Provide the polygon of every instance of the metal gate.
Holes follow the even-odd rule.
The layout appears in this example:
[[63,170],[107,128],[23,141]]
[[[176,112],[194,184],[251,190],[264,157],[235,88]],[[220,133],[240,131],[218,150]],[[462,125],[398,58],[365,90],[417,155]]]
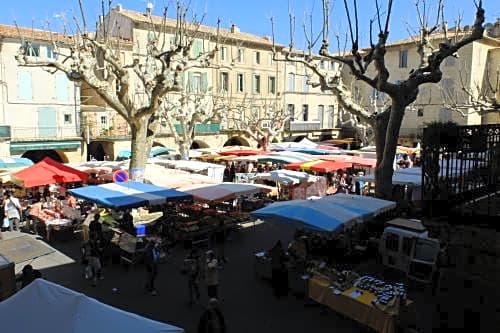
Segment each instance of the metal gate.
[[490,215],[495,201],[493,199],[500,190],[500,124],[468,126],[460,126],[448,124],[441,126],[431,126],[424,129],[422,147],[422,196],[424,212],[427,216],[447,215],[453,209],[473,203],[482,202],[481,210],[488,210],[480,214]]

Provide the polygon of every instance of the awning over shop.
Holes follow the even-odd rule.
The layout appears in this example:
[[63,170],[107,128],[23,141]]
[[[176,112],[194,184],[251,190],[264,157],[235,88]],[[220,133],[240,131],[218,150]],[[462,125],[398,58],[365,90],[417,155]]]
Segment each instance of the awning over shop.
[[26,187],[30,187],[46,185],[57,183],[80,182],[86,181],[88,177],[88,174],[79,170],[73,168],[55,161],[48,157],[46,157],[41,161],[18,172],[12,174],[12,178],[13,182],[20,183]]
[[48,141],[46,142],[11,142],[10,149],[11,153],[28,151],[31,150],[48,150],[71,149],[77,149],[81,147],[81,141]]
[[177,201],[192,200],[192,195],[172,189],[160,187],[154,185],[141,183],[132,181],[120,183],[111,183],[100,185],[83,187],[69,190],[74,196],[112,208],[126,208],[139,207],[151,205],[159,205],[171,201]]

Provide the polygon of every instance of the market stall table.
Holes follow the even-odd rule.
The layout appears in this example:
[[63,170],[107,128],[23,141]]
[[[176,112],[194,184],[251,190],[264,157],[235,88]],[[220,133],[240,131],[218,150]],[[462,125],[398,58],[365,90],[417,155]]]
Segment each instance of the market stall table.
[[[398,312],[398,306],[388,307],[385,311],[374,306],[372,303],[377,297],[373,294],[364,290],[359,293],[357,287],[352,287],[342,292],[335,292],[334,288],[330,287],[330,281],[326,279],[316,276],[309,278],[309,297],[319,303],[327,306],[335,311],[348,317],[381,333],[392,333],[396,331]],[[412,301],[406,300],[404,306],[412,305]]]

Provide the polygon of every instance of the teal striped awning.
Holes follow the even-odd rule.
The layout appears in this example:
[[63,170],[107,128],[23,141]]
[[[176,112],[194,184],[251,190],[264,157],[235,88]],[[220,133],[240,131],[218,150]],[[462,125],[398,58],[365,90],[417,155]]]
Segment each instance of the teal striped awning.
[[32,150],[49,150],[56,149],[54,150],[63,149],[76,149],[81,147],[81,141],[47,141],[45,142],[11,142],[10,149],[11,153],[16,152],[22,152]]

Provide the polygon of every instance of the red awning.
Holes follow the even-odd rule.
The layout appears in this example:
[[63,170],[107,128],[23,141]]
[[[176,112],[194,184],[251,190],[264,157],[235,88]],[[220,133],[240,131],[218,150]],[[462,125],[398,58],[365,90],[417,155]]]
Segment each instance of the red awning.
[[259,155],[265,154],[267,153],[266,151],[258,150],[229,150],[227,151],[222,151],[218,153],[221,155],[233,155],[240,156]]
[[88,177],[88,174],[55,161],[47,156],[46,158],[34,165],[13,174],[12,173],[13,178],[22,182],[25,187],[30,187],[46,185],[57,183],[80,182],[86,181]]
[[339,169],[344,169],[352,167],[352,163],[351,162],[333,161],[326,161],[319,163],[312,166],[310,168],[311,171],[320,172],[329,172],[336,171]]

